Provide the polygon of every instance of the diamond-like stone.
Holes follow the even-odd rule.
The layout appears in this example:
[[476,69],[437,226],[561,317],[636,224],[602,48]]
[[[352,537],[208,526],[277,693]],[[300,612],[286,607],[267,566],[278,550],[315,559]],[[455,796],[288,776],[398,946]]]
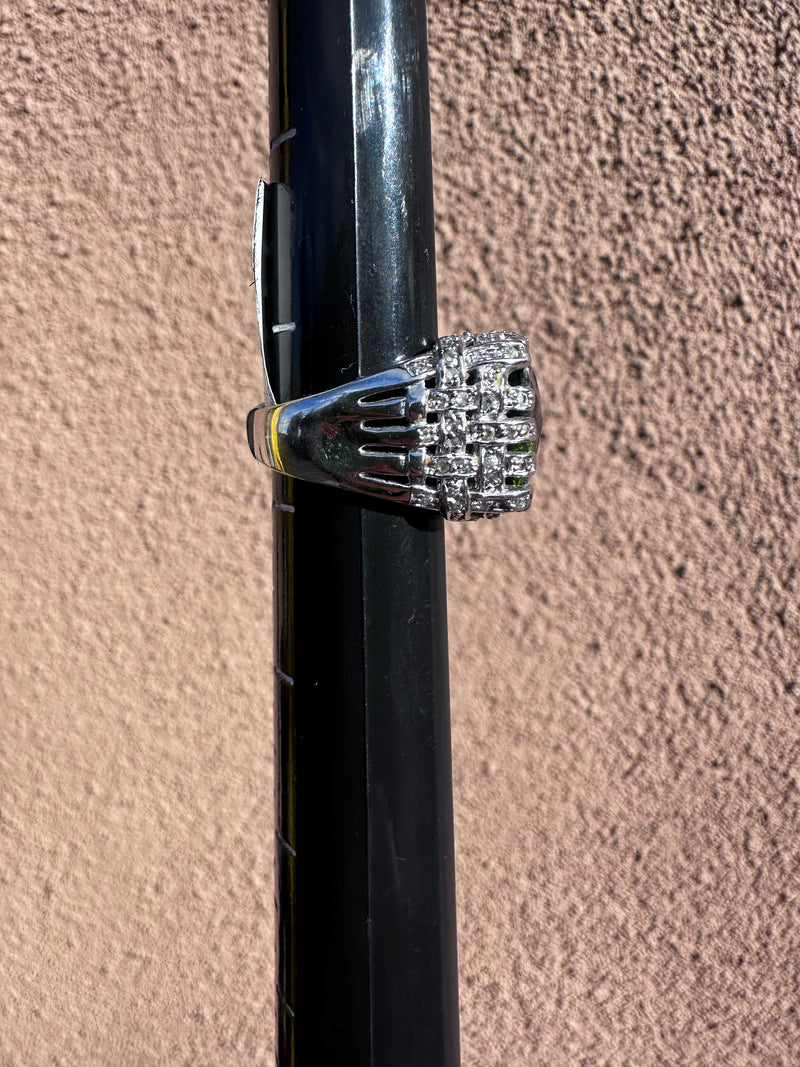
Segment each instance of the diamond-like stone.
[[495,511],[525,511],[530,505],[533,493],[528,489],[521,489],[513,490],[509,489],[501,494],[473,494],[471,501],[471,508],[473,512],[489,513]]
[[438,423],[420,423],[416,431],[417,438],[421,446],[427,447],[438,443],[439,437],[439,430]]
[[450,451],[460,451],[465,447],[467,423],[466,417],[463,413],[448,411],[442,413],[439,420],[440,438],[440,444]]
[[505,450],[502,446],[484,446],[481,450],[481,466],[483,489],[487,492],[501,492],[504,487],[504,471],[503,466]]
[[522,387],[508,387],[505,393],[504,400],[504,405],[506,410],[530,411],[533,407],[534,399],[533,390]]
[[453,363],[448,363],[443,360],[440,362],[438,376],[440,386],[445,389],[454,389],[465,384],[465,379],[462,373],[461,367],[457,360]]
[[424,484],[417,484],[412,488],[410,502],[417,506],[433,508],[438,509],[439,506],[437,490],[434,489]]
[[507,453],[506,460],[506,474],[516,476],[527,476],[533,473],[534,469],[535,459],[533,452]]
[[503,393],[504,377],[503,370],[495,365],[488,365],[480,368],[480,407],[482,415],[491,417],[498,416],[501,410]]
[[522,419],[509,419],[497,425],[497,431],[495,439],[499,442],[511,444],[532,440],[533,434],[533,426],[530,421]]
[[426,395],[426,405],[427,411],[434,412],[439,412],[447,410],[451,405],[450,400],[451,394],[448,390],[442,389],[430,389]]
[[426,407],[428,411],[435,412],[445,411],[450,409],[461,410],[477,409],[479,402],[478,387],[455,387],[451,389],[431,389],[426,395]]
[[439,361],[439,356],[437,350],[432,350],[412,359],[405,364],[409,372],[412,377],[421,377],[430,375],[436,372]]
[[501,365],[507,367],[517,365],[521,367],[528,365],[529,360],[524,342],[508,341],[491,341],[474,346],[465,352],[465,357],[468,365],[475,367],[481,365],[492,364]]
[[435,455],[428,458],[427,470],[430,475],[441,477],[449,476],[470,477],[477,473],[479,464],[478,457],[470,455],[446,455]]
[[466,512],[467,501],[463,490],[460,483],[445,483],[445,498],[448,515],[451,519],[463,518]]
[[476,443],[493,442],[497,436],[496,433],[497,426],[493,423],[484,423],[476,420],[470,422],[467,428],[467,443]]
[[479,405],[479,391],[477,386],[453,390],[450,394],[450,406],[454,409],[466,410],[477,409]]

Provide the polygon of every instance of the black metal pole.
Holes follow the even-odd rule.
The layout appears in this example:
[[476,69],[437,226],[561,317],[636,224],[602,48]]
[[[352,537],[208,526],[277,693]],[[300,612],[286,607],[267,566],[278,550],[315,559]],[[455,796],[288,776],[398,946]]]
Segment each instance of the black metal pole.
[[[332,1064],[390,1067],[455,1067],[459,1061],[457,971],[443,520],[432,514],[376,502],[362,507],[358,496],[277,476],[274,485],[276,640],[277,965],[278,1061],[281,1067]],[[279,402],[320,391],[388,367],[430,346],[437,336],[432,187],[424,0],[274,0],[270,28],[272,183],[267,195],[265,330],[268,371]]]

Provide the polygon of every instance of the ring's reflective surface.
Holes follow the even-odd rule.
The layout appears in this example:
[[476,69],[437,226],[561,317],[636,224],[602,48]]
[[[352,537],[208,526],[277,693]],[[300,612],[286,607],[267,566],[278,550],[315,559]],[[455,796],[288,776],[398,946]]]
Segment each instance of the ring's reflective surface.
[[248,415],[248,434],[252,453],[264,463],[289,476],[350,489],[438,511],[452,519],[488,517],[529,508],[542,421],[540,402],[526,339],[516,334],[499,332],[479,335],[464,334],[440,338],[433,348],[388,370],[328,391],[280,405],[261,405]]

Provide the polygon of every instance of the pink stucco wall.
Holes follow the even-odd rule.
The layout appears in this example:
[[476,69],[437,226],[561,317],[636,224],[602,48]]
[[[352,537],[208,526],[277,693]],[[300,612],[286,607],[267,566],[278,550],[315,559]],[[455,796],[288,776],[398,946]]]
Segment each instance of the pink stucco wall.
[[[800,11],[795,3],[667,0],[437,0],[430,8],[441,332],[507,326],[530,334],[544,399],[546,437],[533,510],[523,518],[448,529],[463,1060],[466,1067],[767,1067],[800,1063],[798,735],[800,724],[800,300],[798,281]],[[0,1065],[259,1067],[272,1062],[271,651],[269,478],[248,456],[242,419],[262,389],[249,256],[252,192],[266,161],[266,8],[257,2],[54,5],[0,5],[0,473]]]

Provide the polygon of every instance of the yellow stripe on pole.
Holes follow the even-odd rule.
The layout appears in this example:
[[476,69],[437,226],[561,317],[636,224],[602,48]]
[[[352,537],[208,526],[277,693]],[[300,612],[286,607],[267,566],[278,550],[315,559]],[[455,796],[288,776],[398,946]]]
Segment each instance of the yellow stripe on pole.
[[274,408],[270,415],[269,434],[270,446],[270,450],[272,454],[273,462],[276,467],[281,473],[286,473],[280,456],[278,436],[278,422],[281,406]]

